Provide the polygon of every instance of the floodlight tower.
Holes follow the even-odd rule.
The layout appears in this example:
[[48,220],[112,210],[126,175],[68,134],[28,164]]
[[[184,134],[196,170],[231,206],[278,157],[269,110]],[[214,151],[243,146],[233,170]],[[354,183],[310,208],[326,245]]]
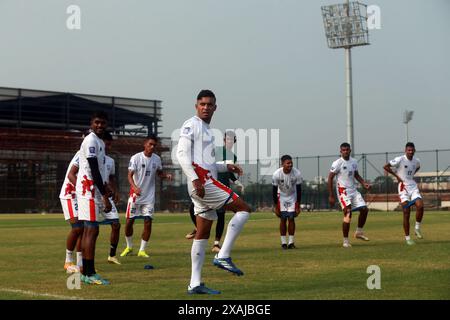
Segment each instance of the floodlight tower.
[[403,116],[403,122],[406,126],[406,142],[409,142],[409,134],[408,123],[412,120],[414,112],[415,111],[411,111],[405,110]]
[[347,136],[348,142],[352,147],[353,154],[355,154],[354,132],[353,121],[353,108],[352,77],[351,48],[355,46],[369,45],[367,21],[367,5],[357,2],[350,2],[347,0],[345,3],[326,6],[321,7],[328,47],[334,49],[341,48],[345,48],[346,90],[347,112]]

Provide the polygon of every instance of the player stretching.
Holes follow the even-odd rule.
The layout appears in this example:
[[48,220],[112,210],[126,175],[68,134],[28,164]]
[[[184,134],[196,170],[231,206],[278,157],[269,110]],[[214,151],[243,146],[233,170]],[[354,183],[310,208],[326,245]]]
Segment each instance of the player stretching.
[[196,216],[197,231],[191,248],[191,279],[188,288],[188,294],[220,294],[220,291],[207,288],[201,280],[201,274],[205,256],[205,250],[213,221],[217,219],[216,210],[225,205],[225,209],[235,212],[227,227],[227,232],[222,247],[213,260],[213,265],[238,275],[243,275],[242,271],[233,264],[230,254],[235,241],[249,217],[250,208],[243,200],[233,193],[231,189],[216,180],[218,171],[224,172],[229,171],[242,175],[242,170],[234,164],[216,164],[215,159],[215,153],[214,137],[209,125],[217,107],[214,93],[209,90],[203,90],[198,94],[195,106],[196,110],[196,115],[185,122],[181,128],[177,154],[178,160],[188,180],[188,191],[194,204],[194,209]]
[[[410,237],[410,207],[414,205],[416,206],[416,216],[415,233],[418,239],[423,239],[420,227],[423,218],[424,210],[423,201],[416,182],[414,180],[414,175],[420,168],[420,160],[415,157],[415,146],[412,142],[408,142],[405,147],[405,155],[397,157],[392,160],[388,163],[384,165],[384,170],[396,177],[398,181],[398,189],[400,200],[403,210],[403,226],[405,234],[405,240],[408,245],[414,245],[415,243]],[[396,169],[394,173],[392,167]]]
[[343,241],[343,247],[351,247],[348,237],[352,215],[352,211],[359,210],[360,213],[358,221],[358,226],[354,236],[358,239],[369,241],[369,239],[364,235],[363,230],[368,214],[368,209],[364,200],[360,193],[357,191],[355,179],[360,182],[363,187],[368,190],[371,186],[359,175],[357,162],[354,158],[350,158],[351,150],[349,143],[341,143],[340,150],[341,158],[340,158],[333,162],[328,178],[329,203],[332,208],[334,206],[336,201],[333,190],[333,181],[335,176],[337,176],[336,190],[344,215],[342,228],[344,240]]
[[79,220],[84,222],[84,229],[82,241],[83,263],[83,274],[80,279],[85,283],[90,284],[106,285],[110,282],[102,278],[96,272],[94,259],[95,257],[95,246],[99,231],[98,221],[102,219],[100,215],[101,210],[107,213],[111,211],[111,204],[109,199],[110,189],[104,184],[105,164],[105,144],[101,139],[107,126],[107,114],[102,111],[94,113],[91,117],[91,124],[90,122],[91,133],[85,137],[80,148],[79,157],[79,169],[76,186],[76,191],[79,208]]
[[[81,241],[83,232],[83,223],[78,220],[78,207],[75,189],[79,164],[79,152],[77,152],[72,159],[68,167],[62,187],[59,196],[65,219],[65,220],[70,222],[71,226],[71,231],[70,231],[66,241],[66,257],[64,269],[69,273],[79,272],[82,265]],[[73,251],[77,246],[77,266],[73,262]]]
[[128,202],[126,213],[126,222],[125,233],[127,246],[121,254],[122,257],[130,255],[133,250],[132,238],[133,232],[133,225],[136,218],[144,218],[144,229],[142,234],[141,245],[138,254],[139,257],[149,257],[145,250],[150,237],[154,210],[155,198],[155,183],[156,175],[163,179],[171,180],[173,175],[162,172],[161,158],[153,152],[157,144],[157,137],[151,134],[144,142],[144,151],[136,154],[131,157],[128,169],[128,180],[130,184],[130,196]]
[[[295,218],[300,214],[301,192],[301,187],[302,179],[300,170],[293,168],[293,164],[291,156],[287,155],[281,156],[282,167],[276,170],[273,175],[272,180],[273,189],[272,194],[275,207],[275,213],[280,219],[280,225],[281,245],[282,249],[294,249],[295,247],[294,241],[295,229]],[[289,236],[289,242],[286,241],[286,234],[288,230]],[[285,227],[288,220],[288,228]]]

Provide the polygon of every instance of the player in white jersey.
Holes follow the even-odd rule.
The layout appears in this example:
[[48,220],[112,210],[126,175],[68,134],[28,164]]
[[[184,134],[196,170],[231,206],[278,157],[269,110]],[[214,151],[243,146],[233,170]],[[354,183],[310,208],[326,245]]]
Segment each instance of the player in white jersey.
[[336,188],[337,195],[344,215],[342,228],[344,240],[343,241],[343,247],[351,247],[348,237],[352,215],[352,211],[359,211],[358,226],[354,235],[358,239],[368,241],[369,239],[364,235],[363,230],[368,214],[368,208],[362,196],[358,191],[356,187],[356,179],[365,189],[369,190],[371,186],[359,175],[357,162],[354,158],[350,158],[351,150],[349,143],[341,143],[340,150],[341,157],[332,163],[328,179],[329,204],[332,208],[335,204],[336,199],[333,190],[333,181],[335,176],[337,177]]
[[154,213],[155,197],[155,185],[156,175],[163,179],[171,180],[173,175],[162,172],[162,166],[161,159],[158,155],[154,153],[157,143],[157,136],[151,135],[144,140],[144,151],[133,155],[130,160],[128,170],[128,180],[130,184],[130,195],[128,201],[126,213],[126,220],[125,235],[127,247],[122,251],[121,256],[126,256],[131,254],[133,246],[132,240],[133,230],[133,225],[136,218],[144,218],[144,229],[142,235],[140,250],[138,252],[138,256],[147,258],[149,257],[145,250],[151,234],[152,222]]
[[[75,189],[76,180],[79,164],[79,152],[77,152],[72,159],[68,167],[59,196],[64,215],[66,221],[69,221],[71,225],[71,231],[70,231],[66,241],[66,261],[65,259],[64,269],[69,273],[79,272],[82,264],[81,242],[83,231],[83,223],[78,220],[78,207]],[[77,264],[75,265],[73,261],[73,252],[76,246],[77,248]]]
[[91,133],[85,137],[80,148],[79,159],[79,169],[76,186],[76,191],[79,209],[79,220],[84,222],[84,229],[82,242],[83,258],[83,274],[81,278],[83,282],[90,284],[96,284],[105,285],[110,283],[107,280],[103,279],[96,273],[94,260],[95,254],[95,246],[99,231],[99,227],[98,223],[101,219],[100,211],[107,213],[111,211],[111,204],[109,200],[110,190],[104,183],[105,167],[105,144],[101,139],[107,127],[107,114],[102,111],[97,111],[91,117],[91,121],[90,125]]
[[[119,240],[121,226],[119,220],[119,216],[118,211],[115,204],[118,204],[119,200],[119,194],[115,177],[115,163],[114,159],[105,154],[105,184],[107,184],[112,192],[111,198],[109,198],[111,205],[111,211],[107,213],[100,212],[102,219],[101,224],[111,224],[110,247],[110,252],[107,260],[110,263],[117,264],[121,264],[116,256],[116,252]],[[105,144],[106,152],[109,153],[111,151],[113,138],[109,132],[105,132],[102,138]]]
[[[302,179],[300,170],[293,168],[293,164],[292,157],[288,155],[281,156],[282,167],[275,171],[272,177],[272,181],[273,189],[272,194],[275,207],[275,213],[280,219],[280,227],[281,245],[282,249],[294,249],[295,247],[294,239],[295,231],[295,218],[300,214],[301,192],[301,187]],[[289,242],[287,242],[286,235],[287,231],[289,235]],[[286,225],[288,221],[288,227]]]
[[415,157],[415,147],[412,142],[408,142],[405,147],[405,155],[397,157],[385,164],[384,169],[389,173],[395,176],[398,181],[398,189],[400,201],[403,211],[403,225],[406,243],[409,245],[414,245],[415,243],[410,237],[410,207],[415,204],[416,208],[416,218],[415,233],[418,239],[423,239],[420,227],[423,218],[424,210],[423,201],[416,182],[414,180],[414,175],[420,168],[420,160]]
[[250,207],[229,188],[217,181],[217,173],[228,171],[243,175],[240,167],[234,164],[216,163],[214,137],[209,125],[216,108],[216,98],[213,92],[209,90],[203,90],[198,94],[195,106],[196,110],[196,115],[185,122],[181,128],[177,152],[177,158],[188,180],[188,191],[194,206],[194,211],[196,215],[197,231],[192,245],[191,254],[192,269],[190,283],[188,287],[188,294],[220,294],[220,291],[207,288],[201,280],[201,274],[205,256],[205,250],[213,221],[217,219],[216,210],[222,207],[235,213],[228,225],[227,232],[222,247],[213,260],[213,265],[238,275],[243,275],[243,272],[234,265],[231,259],[230,254],[235,241],[249,217]]

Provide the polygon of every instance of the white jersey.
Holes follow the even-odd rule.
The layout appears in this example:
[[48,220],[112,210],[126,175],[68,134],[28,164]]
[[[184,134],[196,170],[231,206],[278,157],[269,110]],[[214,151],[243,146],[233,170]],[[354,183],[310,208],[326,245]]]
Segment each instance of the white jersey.
[[96,198],[101,200],[101,195],[96,185],[94,188],[94,182],[90,166],[87,159],[90,158],[97,158],[98,166],[103,182],[105,181],[105,144],[95,133],[91,132],[84,139],[80,148],[79,155],[79,172],[78,172],[76,188],[77,197],[88,199],[92,199]]
[[109,182],[109,178],[112,174],[113,177],[115,174],[115,160],[107,155],[105,157],[105,181],[103,182],[107,183]]
[[280,198],[280,203],[284,202],[295,203],[297,200],[297,190],[296,186],[302,184],[302,178],[300,170],[296,168],[292,168],[291,172],[287,174],[283,172],[283,168],[278,168],[274,173],[272,177],[272,182],[273,186],[278,186],[278,191]]
[[137,197],[135,203],[138,204],[155,204],[155,182],[156,174],[158,170],[162,170],[161,158],[157,155],[153,153],[150,157],[145,156],[144,152],[140,152],[132,156],[129,163],[128,170],[134,172],[133,176],[133,180],[137,187],[141,188],[141,195]]
[[196,116],[194,116],[185,122],[181,128],[180,134],[180,138],[178,146],[177,155],[178,160],[184,172],[190,181],[195,180],[199,178],[193,169],[192,162],[209,171],[212,177],[216,180],[218,171],[226,171],[226,165],[216,163],[215,154],[215,145],[214,136],[208,124]]
[[358,165],[355,159],[350,157],[349,160],[346,160],[341,157],[332,163],[330,171],[331,172],[336,174],[337,182],[337,187],[342,187],[347,189],[351,191],[352,190],[356,191],[355,173],[358,169]]
[[76,197],[75,192],[75,186],[69,181],[68,176],[69,172],[73,165],[74,166],[79,167],[79,150],[74,156],[71,161],[66,172],[65,177],[60,193],[59,198],[62,199],[73,199]]
[[416,187],[417,185],[413,178],[416,170],[420,168],[420,160],[414,157],[410,160],[404,155],[395,158],[389,162],[390,166],[396,169],[396,174],[403,180],[404,184],[408,187]]

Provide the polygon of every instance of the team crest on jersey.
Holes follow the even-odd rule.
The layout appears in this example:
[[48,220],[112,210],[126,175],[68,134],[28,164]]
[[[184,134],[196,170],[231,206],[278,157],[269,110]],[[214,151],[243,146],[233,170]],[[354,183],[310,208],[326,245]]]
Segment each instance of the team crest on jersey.
[[145,168],[145,164],[142,164],[142,168]]
[[150,176],[151,172],[150,170],[146,170],[145,175],[146,176]]
[[183,132],[183,134],[188,134],[190,132],[191,128],[189,127],[184,127]]
[[89,152],[91,153],[95,153],[95,147],[89,147]]
[[343,168],[344,170],[348,168],[346,167],[345,165]]
[[403,167],[408,168],[408,166],[406,165]]

